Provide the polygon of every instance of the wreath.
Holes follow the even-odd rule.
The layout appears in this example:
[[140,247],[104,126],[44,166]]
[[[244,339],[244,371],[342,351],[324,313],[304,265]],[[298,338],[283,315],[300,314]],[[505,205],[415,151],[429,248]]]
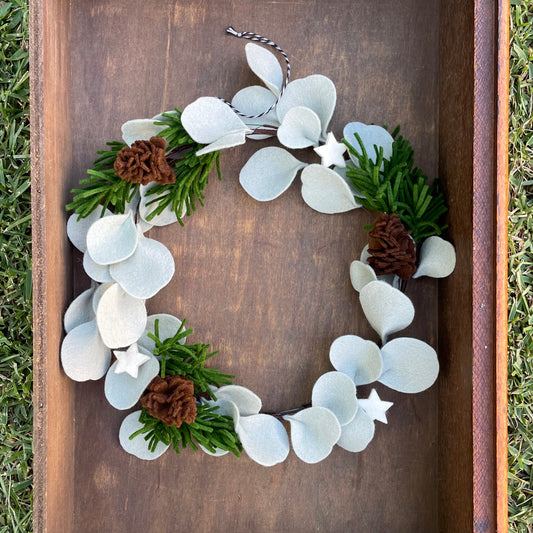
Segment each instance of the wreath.
[[[129,410],[140,402],[141,407],[123,420],[118,437],[124,450],[142,459],[156,459],[171,446],[177,453],[189,446],[215,456],[243,452],[260,465],[271,466],[286,460],[290,450],[288,423],[293,451],[304,462],[315,463],[327,458],[335,444],[351,452],[362,452],[374,437],[376,420],[387,424],[386,414],[393,403],[381,399],[373,388],[368,398],[358,398],[357,387],[377,382],[402,393],[418,393],[430,387],[438,377],[439,365],[435,349],[417,338],[389,336],[406,328],[414,320],[414,305],[404,293],[408,280],[426,276],[438,278],[450,275],[455,266],[455,248],[440,236],[445,229],[446,202],[436,180],[432,182],[414,164],[413,149],[398,131],[352,121],[345,126],[341,143],[328,128],[336,103],[336,87],[329,78],[317,74],[290,82],[290,62],[284,51],[271,40],[250,32],[238,32],[229,27],[227,33],[253,41],[246,45],[247,63],[264,85],[242,88],[229,103],[221,98],[201,97],[181,111],[177,109],[148,119],[132,120],[122,125],[123,142],[110,142],[73,194],[66,231],[73,245],[83,253],[83,266],[93,284],[70,304],[64,316],[65,337],[60,350],[64,372],[76,382],[105,378],[105,396],[114,409]],[[245,163],[238,178],[245,191],[258,202],[272,201],[288,189],[300,171],[302,200],[317,212],[333,214],[363,207],[377,213],[366,247],[350,267],[350,277],[366,319],[381,338],[381,346],[350,333],[333,340],[328,356],[334,370],[321,375],[313,386],[310,404],[278,413],[262,413],[262,401],[253,391],[233,383],[234,377],[205,364],[217,353],[204,343],[187,344],[191,330],[184,321],[167,314],[147,315],[146,302],[169,283],[174,273],[174,259],[165,245],[145,235],[151,227],[184,222],[204,201],[204,191],[213,166],[221,179],[220,150],[275,136],[281,145],[291,150],[313,148],[321,163],[304,163],[283,148],[271,146],[260,149]],[[276,49],[286,61],[285,74],[277,58],[267,47]]]

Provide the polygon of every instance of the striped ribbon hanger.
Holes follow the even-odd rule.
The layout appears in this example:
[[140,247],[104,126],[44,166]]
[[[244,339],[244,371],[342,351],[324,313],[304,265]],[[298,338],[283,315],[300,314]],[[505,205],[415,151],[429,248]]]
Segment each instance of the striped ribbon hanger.
[[261,117],[269,113],[277,105],[283,94],[288,84],[290,77],[290,62],[288,57],[284,50],[271,40],[252,32],[238,32],[231,26],[226,29],[226,32],[239,38],[249,39],[249,40],[258,42],[275,48],[283,57],[286,63],[286,73],[284,82],[280,90],[280,94],[274,103],[265,111],[256,115],[248,115],[240,111],[228,101],[222,98],[219,99],[226,104],[237,114],[245,118],[250,118],[252,119]]

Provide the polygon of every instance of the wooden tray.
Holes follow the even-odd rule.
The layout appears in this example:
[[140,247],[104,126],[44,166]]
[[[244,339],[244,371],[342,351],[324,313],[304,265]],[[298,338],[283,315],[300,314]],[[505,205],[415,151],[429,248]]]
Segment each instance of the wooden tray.
[[[453,532],[506,530],[506,177],[508,0],[424,0],[260,2],[80,0],[32,0],[31,4],[33,217],[34,221],[35,325],[35,531],[44,532],[304,532]],[[223,33],[230,23],[237,29],[257,32],[278,42],[291,55],[294,79],[321,72],[337,85],[338,102],[331,128],[339,135],[345,123],[354,120],[401,126],[414,145],[418,165],[444,181],[450,204],[450,236],[457,249],[457,270],[441,284],[425,278],[408,287],[418,315],[407,332],[436,346],[442,366],[438,386],[412,397],[380,388],[381,396],[395,402],[388,426],[380,425],[370,447],[359,455],[337,449],[319,465],[305,465],[294,457],[271,469],[230,457],[212,459],[200,453],[168,454],[148,464],[125,454],[118,445],[118,428],[124,415],[109,406],[103,396],[103,382],[75,384],[63,375],[59,362],[63,312],[71,299],[87,285],[78,255],[72,251],[65,234],[65,206],[69,194],[106,140],[119,139],[121,122],[185,105],[202,95],[232,96],[238,89],[255,82],[244,61],[244,42]],[[174,253],[178,270],[169,287],[150,302],[150,310],[186,316],[200,338],[221,350],[217,365],[263,397],[266,410],[292,407],[307,402],[314,379],[329,368],[327,354],[331,341],[340,334],[354,333],[373,338],[348,279],[348,263],[358,256],[366,237],[362,227],[372,219],[364,211],[327,217],[304,206],[297,185],[273,203],[259,204],[247,197],[237,183],[238,169],[260,145],[251,143],[222,155],[223,182],[212,179],[207,191],[207,205],[181,227],[152,230]]]

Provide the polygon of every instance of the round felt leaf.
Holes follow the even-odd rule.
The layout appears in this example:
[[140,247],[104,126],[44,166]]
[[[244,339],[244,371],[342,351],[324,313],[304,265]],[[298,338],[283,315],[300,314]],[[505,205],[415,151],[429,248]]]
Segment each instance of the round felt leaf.
[[[244,88],[235,94],[231,102],[234,107],[244,114],[252,116],[261,114],[272,106],[276,101],[276,96],[269,90],[261,86],[250,86]],[[248,122],[250,122],[249,126],[252,130],[258,124],[263,125],[280,126],[274,109],[268,113],[256,119],[244,119]],[[248,135],[248,138],[253,138],[258,140],[268,138],[276,133],[270,134],[254,134]]]
[[355,385],[363,385],[371,383],[377,380],[381,374],[383,362],[379,348],[374,342],[365,340],[360,337],[353,335],[346,335],[335,339],[330,348],[330,361],[335,369],[345,374],[354,381]]
[[121,126],[122,135],[124,142],[130,146],[137,140],[143,140],[148,141],[151,137],[159,135],[167,126],[155,125],[153,119],[135,119],[126,122]]
[[147,320],[147,314],[144,300],[135,298],[127,294],[119,285],[115,283],[110,286],[102,295],[99,302],[96,313],[96,319],[101,337],[105,345],[111,348],[117,348],[131,345],[139,339],[143,333]]
[[283,462],[288,455],[290,447],[287,433],[282,423],[273,416],[264,414],[257,414],[250,416],[242,416],[236,430],[244,450],[252,460],[264,466],[271,466]]
[[126,214],[122,215],[113,215],[97,220],[90,228],[87,234],[87,250],[92,260],[99,265],[107,265],[117,263],[126,259],[134,253],[137,246],[138,238],[138,233],[131,214]]
[[291,149],[299,149],[318,145],[321,132],[321,127],[320,120],[316,113],[308,108],[299,106],[290,109],[285,115],[281,124],[278,129],[277,134],[280,143]]
[[301,178],[302,182],[302,196],[305,202],[313,209],[319,212],[327,214],[332,214],[345,212],[360,207],[356,201],[347,183],[333,170],[317,164],[313,164],[306,167],[302,172]]
[[276,198],[286,191],[293,181],[298,171],[306,165],[294,157],[286,150],[276,147],[267,147],[255,152],[241,170],[239,180],[246,192],[256,200],[261,201],[269,201]]
[[245,130],[240,130],[229,132],[213,142],[206,146],[196,152],[196,155],[199,156],[209,153],[233,147],[244,144],[246,140],[246,132],[250,130],[247,129]]
[[76,299],[72,301],[65,313],[64,318],[64,328],[67,333],[76,327],[84,323],[89,322],[95,318],[95,314],[92,305],[92,300],[96,289],[96,285],[80,294]]
[[373,439],[375,431],[375,423],[362,409],[358,409],[355,417],[350,423],[342,427],[342,433],[337,445],[350,452],[359,452],[365,449],[372,439]]
[[431,346],[421,340],[413,338],[397,338],[384,345],[381,350],[383,358],[383,372],[379,379],[379,381],[390,388],[403,393],[418,393],[432,386],[438,377],[439,365],[437,354]]
[[85,271],[90,278],[97,282],[101,283],[105,283],[113,281],[109,273],[109,265],[100,265],[94,262],[91,258],[88,252],[85,252],[83,258],[83,266]]
[[[271,107],[276,101],[276,97],[271,91],[264,87],[256,85],[243,88],[235,94],[231,102],[233,106],[246,115],[257,115],[262,113]],[[276,115],[272,111],[267,114],[256,119],[263,124],[279,125]]]
[[372,281],[376,281],[377,277],[374,270],[370,265],[365,263],[361,261],[356,261],[351,262],[350,269],[350,278],[353,288],[358,292],[366,285]]
[[114,283],[115,282],[108,282],[97,286],[92,299],[92,308],[95,315],[101,298],[106,290],[111,287]]
[[413,276],[414,279],[423,276],[427,276],[435,278],[443,278],[449,276],[455,268],[456,260],[456,255],[454,246],[449,242],[437,236],[431,236],[422,243],[420,250],[420,261],[417,270]]
[[381,337],[383,342],[389,334],[399,331],[410,325],[414,317],[414,306],[408,297],[400,291],[392,287],[384,281],[372,281],[364,286],[360,292],[360,302],[364,313],[371,326]]
[[289,109],[299,106],[307,107],[316,113],[320,119],[321,127],[321,138],[326,139],[327,129],[330,121],[336,104],[336,91],[335,86],[329,78],[321,75],[312,75],[305,78],[296,80],[288,84],[286,89],[282,97],[276,107],[276,111],[279,121],[282,122]]
[[114,373],[119,361],[114,362],[109,369],[106,375],[104,390],[106,398],[115,409],[124,410],[133,407],[139,400],[142,394],[154,377],[159,374],[160,365],[158,360],[154,357],[150,355],[150,359],[139,367],[137,379],[126,372],[120,373]]
[[338,420],[341,426],[349,423],[354,417],[358,407],[356,395],[356,388],[354,382],[344,373],[331,371],[324,374],[315,382],[312,392],[312,403],[313,407],[325,407],[334,413]]
[[360,261],[365,264],[368,264],[368,260],[371,255],[368,250],[369,249],[369,245],[368,244],[363,247],[360,258]]
[[[353,122],[346,125],[343,132],[344,137],[353,147],[358,153],[362,153],[361,147],[355,136],[355,132],[359,135],[369,159],[375,163],[377,159],[376,151],[374,146],[383,148],[383,157],[388,160],[392,155],[392,147],[394,140],[388,131],[379,126],[373,125],[369,125],[359,122]],[[350,152],[350,156],[355,165],[359,165],[357,159]]]
[[218,400],[224,400],[233,402],[237,407],[241,416],[248,416],[257,414],[260,412],[262,405],[261,399],[254,393],[250,390],[242,386],[236,385],[225,385],[214,392]]
[[140,459],[147,460],[153,460],[158,458],[168,449],[170,445],[166,445],[161,442],[157,444],[154,452],[150,451],[148,447],[148,442],[145,438],[145,434],[138,435],[132,439],[129,437],[144,426],[139,420],[140,415],[142,411],[138,410],[128,415],[123,421],[120,427],[119,434],[119,441],[124,450]]
[[95,320],[82,324],[74,328],[67,334],[62,343],[61,350],[61,360],[63,368],[66,374],[72,379],[79,382],[90,380],[97,380],[104,376],[109,366],[111,358],[111,352],[103,343],[98,331]]
[[[251,69],[272,92],[277,97],[280,93],[281,87],[283,83],[283,73],[280,65],[275,55],[265,48],[253,43],[248,43],[245,48],[247,61]],[[262,111],[266,111],[267,107]]]
[[152,229],[154,225],[145,221],[140,215],[137,221],[137,229],[141,231],[140,232],[144,234],[145,233]]
[[182,124],[187,132],[197,143],[204,144],[209,144],[216,141],[228,133],[240,131],[247,132],[248,128],[230,107],[217,98],[213,97],[200,97],[184,109],[181,118]]
[[328,409],[323,407],[310,407],[299,412],[293,415],[287,415],[282,418],[289,421],[291,426],[291,440],[295,454],[304,462],[313,464],[321,461],[327,457],[341,436],[341,426],[335,414]]
[[[93,211],[86,217],[78,220],[78,214],[74,213],[70,216],[67,222],[67,233],[68,237],[74,246],[83,253],[85,253],[87,249],[87,234],[91,226],[102,217],[102,208],[99,207]],[[106,217],[112,215],[112,212],[106,209],[104,215]]]
[[152,297],[170,282],[175,270],[174,259],[167,247],[158,241],[145,237],[140,233],[137,248],[132,256],[125,260],[110,267],[110,275],[116,282],[120,284],[124,291],[134,298],[143,299],[148,299]]

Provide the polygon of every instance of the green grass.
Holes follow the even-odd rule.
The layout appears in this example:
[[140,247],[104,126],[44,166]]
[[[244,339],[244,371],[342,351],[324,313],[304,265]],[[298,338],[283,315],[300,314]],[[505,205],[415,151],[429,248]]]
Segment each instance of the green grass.
[[[0,464],[0,533],[31,532],[32,478],[31,440],[32,436],[31,297],[28,95],[28,34],[26,1],[14,0],[8,2],[0,1]],[[511,45],[510,171],[509,282],[509,524],[511,533],[533,533],[533,288],[533,246],[532,241],[533,219],[533,2],[529,0],[512,0]]]
[[510,156],[509,249],[509,382],[509,524],[511,533],[533,532],[533,354],[533,246],[532,242],[533,216],[533,103],[532,95],[533,79],[533,2],[523,1],[512,6],[511,28],[510,133]]
[[15,0],[10,2],[0,2],[0,151],[0,260],[0,523],[0,532],[10,533],[31,531],[32,522],[32,333],[30,231],[30,199],[28,51],[28,19],[26,1]]

